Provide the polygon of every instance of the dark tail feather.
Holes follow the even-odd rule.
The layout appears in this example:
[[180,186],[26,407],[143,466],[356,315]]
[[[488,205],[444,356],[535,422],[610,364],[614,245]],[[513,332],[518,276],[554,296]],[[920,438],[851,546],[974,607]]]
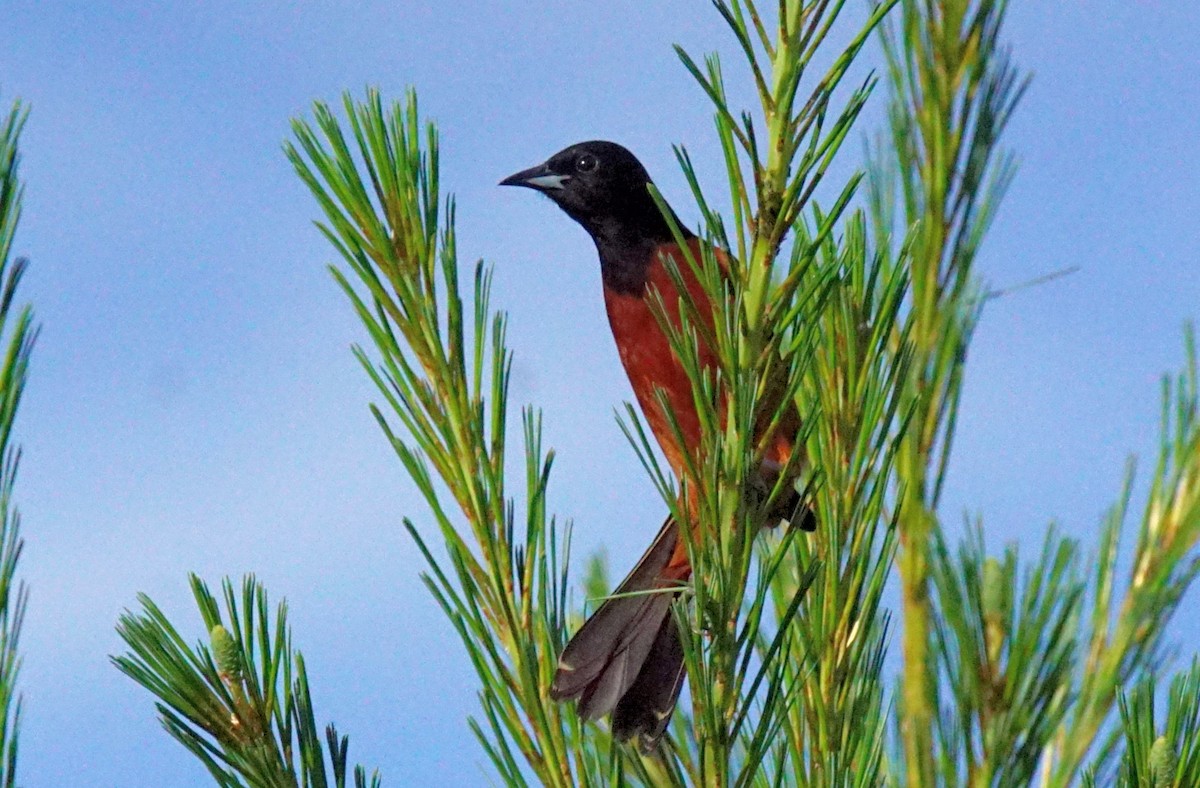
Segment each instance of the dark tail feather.
[[665,732],[681,691],[685,674],[683,652],[678,624],[669,613],[663,621],[653,646],[635,682],[617,704],[611,720],[612,733],[617,740],[625,741],[640,733],[640,746],[644,752],[652,752]]
[[675,594],[665,591],[677,580],[663,576],[675,549],[678,533],[676,523],[669,517],[649,549],[611,598],[605,601],[572,638],[560,657],[558,669],[550,693],[555,700],[578,698],[578,713],[585,719],[594,719],[615,710],[612,727],[615,738],[623,740],[642,733],[644,746],[653,746],[664,730],[682,685],[683,673],[682,650],[670,607]]

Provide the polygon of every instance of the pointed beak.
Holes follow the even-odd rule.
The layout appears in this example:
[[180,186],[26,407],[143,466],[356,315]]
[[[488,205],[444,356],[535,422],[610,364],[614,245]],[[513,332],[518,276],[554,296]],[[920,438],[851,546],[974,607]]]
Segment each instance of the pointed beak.
[[500,181],[499,185],[506,186],[521,186],[544,192],[562,190],[570,177],[552,172],[546,163],[516,173]]

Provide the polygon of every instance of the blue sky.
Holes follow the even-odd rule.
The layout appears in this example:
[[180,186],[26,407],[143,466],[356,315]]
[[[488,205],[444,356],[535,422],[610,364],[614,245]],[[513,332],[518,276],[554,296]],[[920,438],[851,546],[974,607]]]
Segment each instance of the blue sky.
[[[121,649],[112,624],[142,590],[199,634],[184,580],[190,570],[211,580],[255,570],[276,596],[286,595],[315,686],[318,715],[351,735],[351,759],[381,767],[388,784],[483,784],[483,757],[463,722],[474,706],[474,679],[451,631],[416,578],[421,561],[399,525],[406,514],[421,522],[425,511],[365,409],[373,394],[347,347],[364,336],[325,269],[333,253],[310,225],[317,209],[279,151],[291,119],[311,104],[372,83],[394,98],[411,83],[443,135],[443,187],[458,194],[461,260],[483,257],[497,266],[495,302],[509,310],[517,361],[513,399],[545,408],[548,440],[558,452],[552,504],[576,522],[579,553],[606,544],[617,572],[640,552],[662,508],[611,417],[613,407],[630,396],[603,318],[594,250],[580,229],[532,194],[496,188],[496,180],[574,141],[603,136],[637,152],[685,219],[696,220],[669,146],[685,143],[715,185],[720,170],[707,107],[669,47],[731,52],[716,15],[702,3],[529,3],[71,3],[21,0],[0,5],[0,100],[23,97],[34,109],[23,140],[26,210],[15,248],[34,262],[24,289],[44,326],[18,431],[26,453],[17,492],[28,544],[22,567],[33,594],[25,633],[23,781],[28,786],[190,786],[206,780],[191,758],[158,729],[149,697],[109,665],[107,655]],[[1022,167],[980,260],[984,277],[999,287],[1072,265],[1079,274],[990,304],[974,345],[945,515],[980,514],[994,547],[1013,539],[1033,549],[1051,520],[1090,546],[1133,452],[1152,462],[1160,374],[1181,364],[1183,321],[1200,316],[1200,184],[1199,5],[1144,0],[1140,2],[1014,3],[1007,32],[1018,62],[1036,78],[1006,138]],[[1200,626],[1180,620],[1172,632],[1184,646],[1200,642]],[[860,130],[878,122],[878,99]]]

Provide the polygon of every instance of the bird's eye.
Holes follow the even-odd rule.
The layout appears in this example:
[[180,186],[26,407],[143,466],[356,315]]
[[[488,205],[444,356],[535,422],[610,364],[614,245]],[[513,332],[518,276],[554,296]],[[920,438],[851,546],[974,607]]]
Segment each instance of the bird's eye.
[[585,153],[576,158],[575,165],[576,172],[585,173],[593,171],[598,167],[598,161],[593,154]]

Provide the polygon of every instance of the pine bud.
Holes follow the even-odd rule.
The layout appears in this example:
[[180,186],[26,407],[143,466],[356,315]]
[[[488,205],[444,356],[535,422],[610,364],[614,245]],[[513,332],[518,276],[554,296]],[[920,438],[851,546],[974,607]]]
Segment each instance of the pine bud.
[[1005,585],[1005,575],[1002,565],[997,559],[989,557],[984,561],[981,593],[985,630],[985,640],[988,660],[994,666],[998,664],[1004,640],[1006,636]]
[[221,624],[212,628],[210,635],[211,644],[215,660],[222,677],[231,682],[240,683],[243,677],[242,662],[237,644],[228,631]]
[[1160,736],[1154,741],[1149,754],[1149,771],[1153,788],[1169,788],[1175,784],[1175,774],[1177,766],[1177,758],[1170,743],[1165,736]]

